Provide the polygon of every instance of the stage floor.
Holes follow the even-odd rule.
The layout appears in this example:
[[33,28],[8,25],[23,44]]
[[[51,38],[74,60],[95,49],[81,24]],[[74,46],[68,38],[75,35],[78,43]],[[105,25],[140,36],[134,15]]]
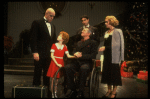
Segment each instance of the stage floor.
[[[141,83],[136,81],[136,76],[132,77],[134,78],[126,78],[122,77],[122,86],[118,86],[117,93],[117,98],[147,98],[148,96],[148,84]],[[11,98],[12,92],[12,88],[13,86],[22,84],[27,85],[32,85],[32,82],[33,76],[25,75],[12,75],[4,74],[4,97],[7,98]],[[106,95],[107,89],[107,85],[105,84],[101,84],[100,82],[99,93],[99,98],[101,98],[105,93]],[[89,95],[86,89],[86,86],[85,89],[85,94],[84,92],[85,98],[89,98]],[[41,79],[43,79],[42,76]]]

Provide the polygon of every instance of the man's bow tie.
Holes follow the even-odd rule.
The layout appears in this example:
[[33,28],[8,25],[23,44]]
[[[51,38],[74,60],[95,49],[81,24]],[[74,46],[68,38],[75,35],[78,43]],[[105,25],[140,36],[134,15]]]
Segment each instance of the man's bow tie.
[[49,23],[51,23],[47,21],[49,20],[45,20],[45,22]]

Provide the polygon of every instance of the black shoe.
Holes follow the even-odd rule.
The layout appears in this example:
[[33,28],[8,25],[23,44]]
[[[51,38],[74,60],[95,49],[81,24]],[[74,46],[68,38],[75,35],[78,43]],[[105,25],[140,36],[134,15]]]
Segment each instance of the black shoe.
[[104,95],[104,96],[101,97],[103,98],[109,98],[109,97]]
[[69,89],[66,94],[65,98],[76,98],[77,92],[75,89],[74,91]]
[[[110,98],[108,97],[112,92],[109,93],[108,91],[104,96],[101,97],[104,98]],[[108,93],[110,94],[107,96],[105,95]]]
[[79,94],[75,97],[78,98],[84,98],[84,96],[82,92],[78,93]]

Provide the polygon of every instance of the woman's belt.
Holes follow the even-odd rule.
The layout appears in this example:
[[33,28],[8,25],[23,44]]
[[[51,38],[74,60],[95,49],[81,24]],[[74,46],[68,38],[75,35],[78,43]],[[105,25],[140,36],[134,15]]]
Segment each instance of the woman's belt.
[[63,57],[61,57],[53,56],[56,58],[63,59]]

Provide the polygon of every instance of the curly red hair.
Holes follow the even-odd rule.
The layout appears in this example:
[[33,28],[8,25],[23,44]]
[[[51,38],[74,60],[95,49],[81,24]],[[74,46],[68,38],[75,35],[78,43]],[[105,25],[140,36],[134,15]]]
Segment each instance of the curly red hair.
[[61,43],[66,44],[67,44],[69,40],[69,34],[67,32],[63,31],[62,30],[59,34],[59,35],[62,34],[62,39],[65,40]]

